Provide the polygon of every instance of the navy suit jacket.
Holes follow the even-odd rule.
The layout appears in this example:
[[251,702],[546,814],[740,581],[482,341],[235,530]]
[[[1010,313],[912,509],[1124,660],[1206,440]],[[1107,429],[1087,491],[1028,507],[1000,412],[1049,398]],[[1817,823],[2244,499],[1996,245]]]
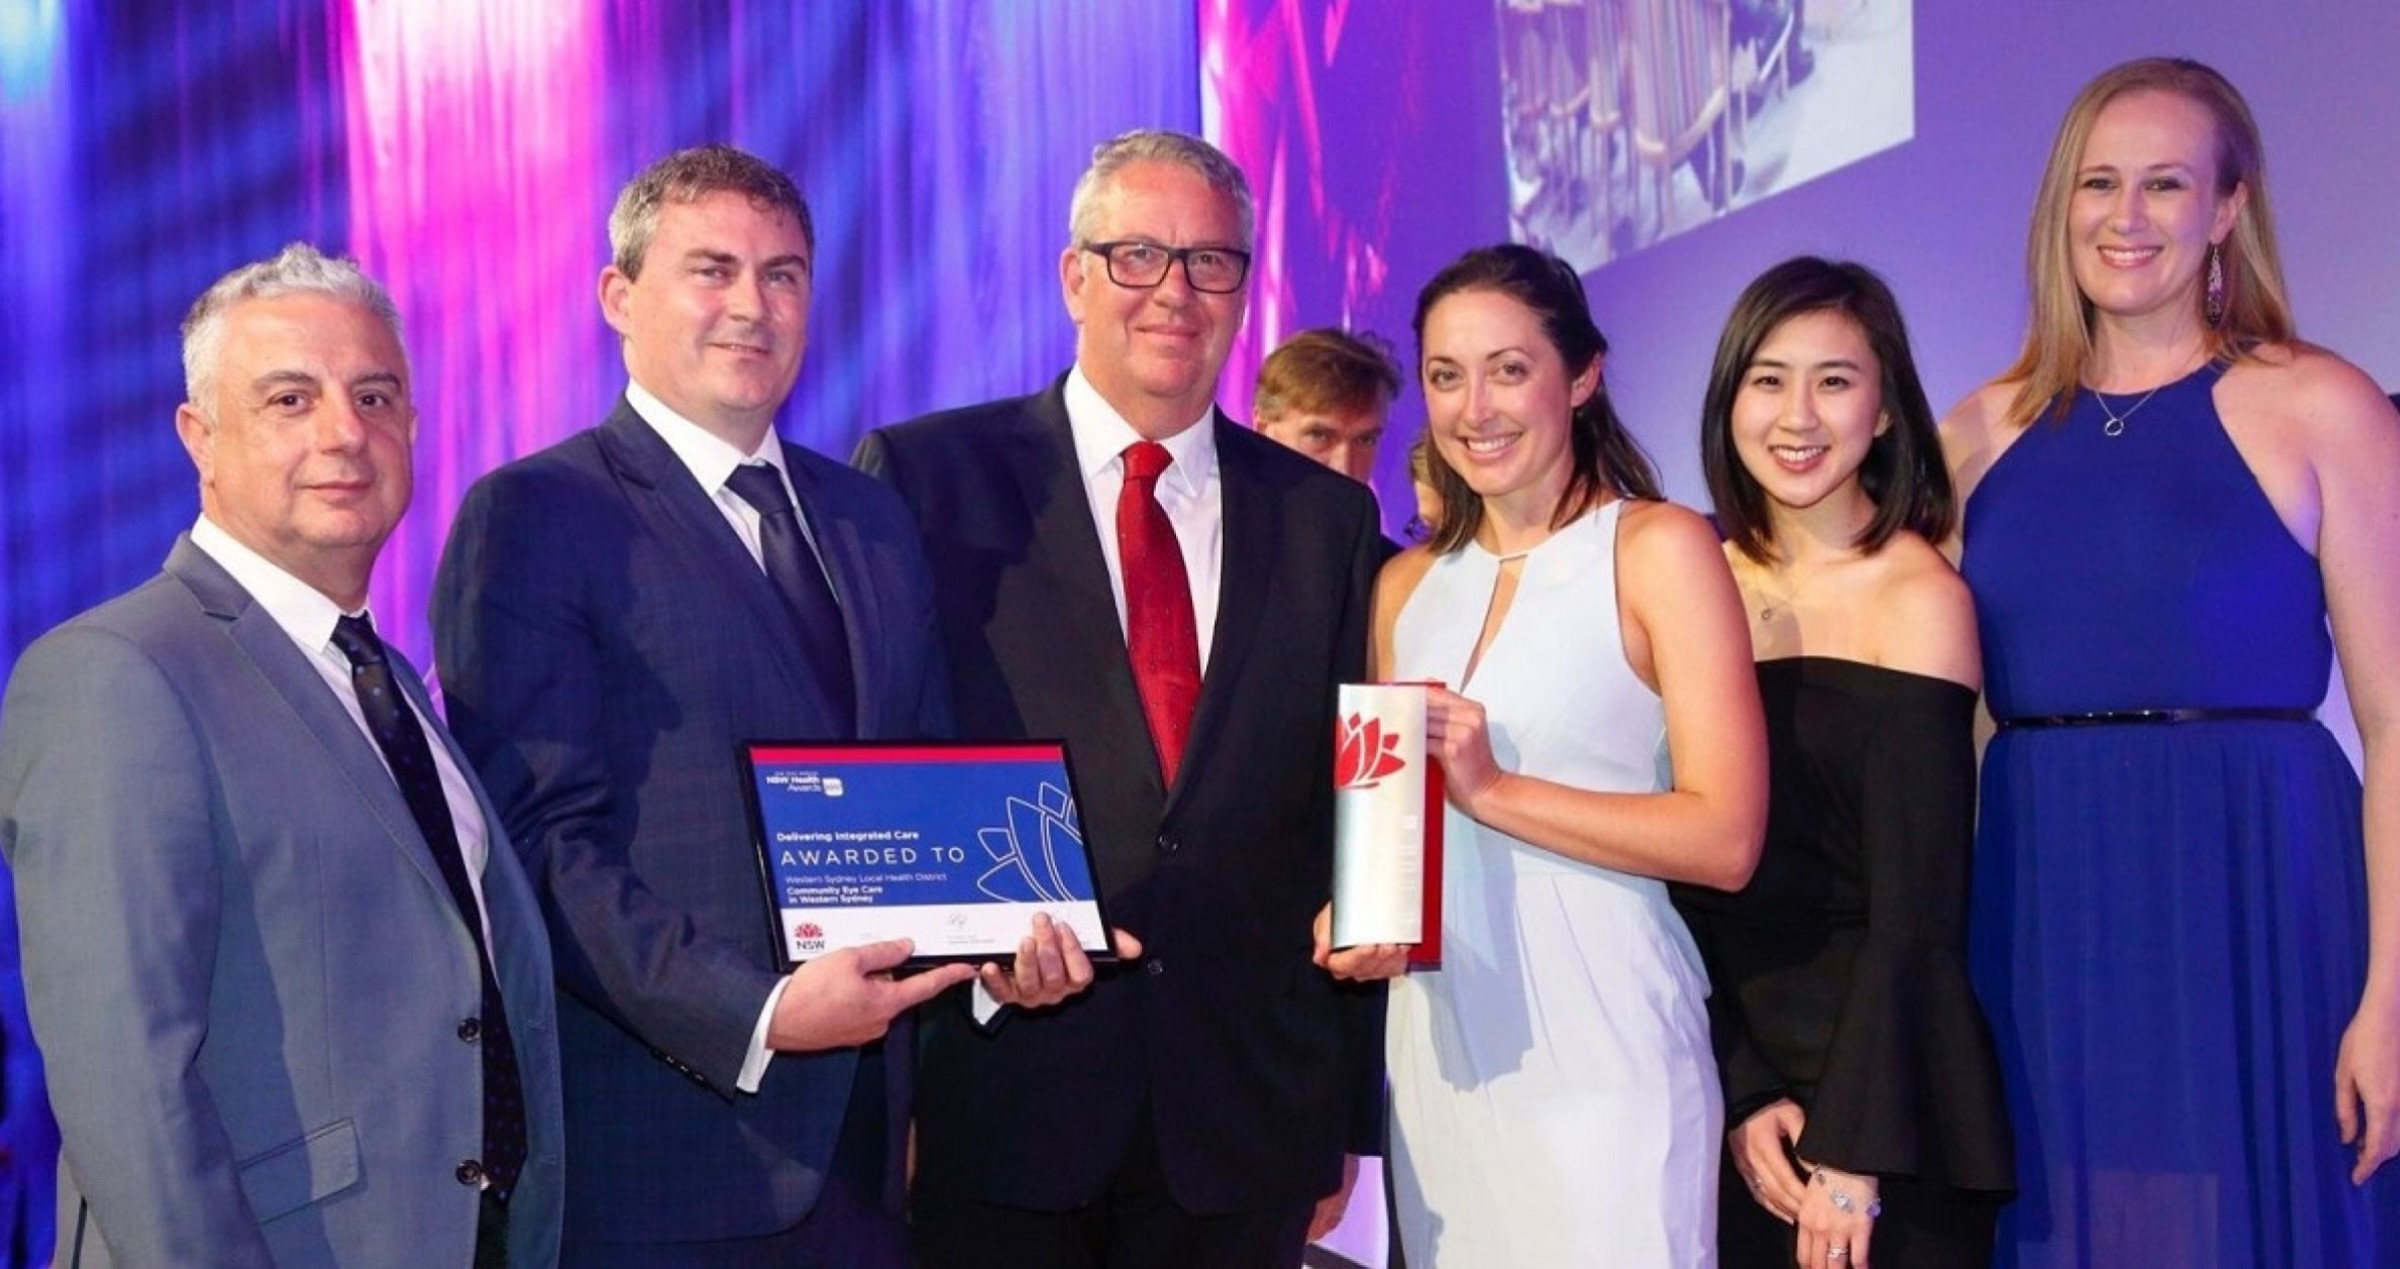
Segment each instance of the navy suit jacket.
[[1066,1211],[1098,1198],[1124,1157],[1147,1105],[1172,1195],[1190,1212],[1233,1212],[1311,1201],[1336,1187],[1342,1151],[1374,1149],[1381,1104],[1381,989],[1342,990],[1310,961],[1312,917],[1329,896],[1335,687],[1364,675],[1372,583],[1383,552],[1374,501],[1364,487],[1216,416],[1223,513],[1223,575],[1211,654],[1178,782],[1165,788],[1138,697],[1062,399],[1063,378],[1044,393],[926,417],[868,435],[857,461],[894,485],[913,510],[932,562],[960,735],[1066,737],[1076,767],[1083,822],[1113,919],[1145,941],[1145,960],[1108,973],[1085,995],[982,1031],[953,1009],[928,1013],[919,1073],[919,1181],[1034,1210]]
[[[473,1257],[479,1194],[458,1167],[482,1152],[481,1056],[464,1022],[481,1010],[480,965],[473,935],[377,748],[279,623],[188,538],[178,542],[159,577],[51,632],[26,652],[10,681],[0,745],[0,838],[17,883],[26,989],[62,1134],[60,1266],[465,1265]],[[494,963],[519,1058],[532,1152],[510,1204],[511,1264],[546,1266],[558,1257],[562,1136],[550,958],[533,895],[486,801],[478,808],[495,831],[481,886]],[[420,682],[395,650],[394,677],[422,713],[431,710]]]
[[[756,1237],[792,1227],[813,1207],[841,1124],[857,1051],[776,1055],[756,1095],[736,1091],[737,1074],[777,972],[765,890],[747,822],[736,744],[743,739],[840,739],[770,581],[666,443],[622,401],[604,424],[488,474],[465,497],[441,562],[431,612],[451,722],[499,804],[546,904],[563,991],[560,1006],[569,1150],[568,1237],[630,1242]],[[890,491],[837,463],[787,443],[787,468],[844,612],[855,669],[857,736],[909,739],[941,731],[945,697],[931,641],[931,593],[918,540]],[[905,1105],[907,1061],[890,1062],[894,1103]]]

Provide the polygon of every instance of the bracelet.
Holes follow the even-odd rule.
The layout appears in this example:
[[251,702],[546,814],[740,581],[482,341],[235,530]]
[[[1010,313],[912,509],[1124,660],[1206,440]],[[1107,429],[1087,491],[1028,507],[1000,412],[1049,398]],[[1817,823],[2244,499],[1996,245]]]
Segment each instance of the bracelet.
[[[1809,1178],[1811,1184],[1824,1183],[1830,1191],[1830,1202],[1837,1211],[1848,1214],[1858,1209],[1853,1195],[1846,1191],[1832,1188],[1832,1182],[1825,1180],[1821,1169],[1812,1165]],[[1884,1209],[1879,1196],[1869,1198],[1863,1212],[1869,1220],[1879,1219]]]

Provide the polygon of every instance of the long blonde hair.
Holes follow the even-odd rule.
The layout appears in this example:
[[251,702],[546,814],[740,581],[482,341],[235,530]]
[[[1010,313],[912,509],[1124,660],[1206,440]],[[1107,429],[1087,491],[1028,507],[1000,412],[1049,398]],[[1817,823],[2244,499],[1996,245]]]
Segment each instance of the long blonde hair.
[[[2092,307],[2074,280],[2068,214],[2082,156],[2098,114],[2119,96],[2138,91],[2167,91],[2199,105],[2211,115],[2216,136],[2217,197],[2226,197],[2242,186],[2248,193],[2220,250],[2225,284],[2222,318],[2212,326],[2203,320],[2207,355],[2213,360],[2246,360],[2260,345],[2289,343],[2295,334],[2272,224],[2260,136],[2245,99],[2219,72],[2197,61],[2180,58],[2143,58],[2112,67],[2086,85],[2071,104],[2051,148],[2030,220],[2027,267],[2032,314],[2021,352],[1998,382],[2017,384],[2005,415],[2012,426],[2028,425],[2049,406],[2053,417],[2062,416],[2092,354]],[[2190,303],[2202,306],[2204,288],[2196,285]]]

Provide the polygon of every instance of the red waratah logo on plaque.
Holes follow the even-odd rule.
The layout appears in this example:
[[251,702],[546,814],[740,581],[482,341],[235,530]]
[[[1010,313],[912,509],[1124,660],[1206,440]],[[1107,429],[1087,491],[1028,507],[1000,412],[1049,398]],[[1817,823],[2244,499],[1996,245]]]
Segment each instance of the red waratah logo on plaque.
[[1401,736],[1384,733],[1381,720],[1352,713],[1337,725],[1336,789],[1364,789],[1376,787],[1382,779],[1403,769],[1406,762],[1395,752]]
[[825,933],[820,926],[813,922],[802,922],[796,926],[794,933],[798,937],[804,939],[822,939]]

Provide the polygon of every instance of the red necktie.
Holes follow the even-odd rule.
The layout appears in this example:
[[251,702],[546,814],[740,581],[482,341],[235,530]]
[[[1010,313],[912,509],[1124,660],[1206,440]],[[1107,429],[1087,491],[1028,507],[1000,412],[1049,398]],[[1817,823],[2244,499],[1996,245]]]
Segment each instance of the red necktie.
[[1117,507],[1116,526],[1124,585],[1129,658],[1165,781],[1174,785],[1201,685],[1196,622],[1187,571],[1174,527],[1155,496],[1157,478],[1173,461],[1165,447],[1143,440],[1123,452],[1124,478]]

